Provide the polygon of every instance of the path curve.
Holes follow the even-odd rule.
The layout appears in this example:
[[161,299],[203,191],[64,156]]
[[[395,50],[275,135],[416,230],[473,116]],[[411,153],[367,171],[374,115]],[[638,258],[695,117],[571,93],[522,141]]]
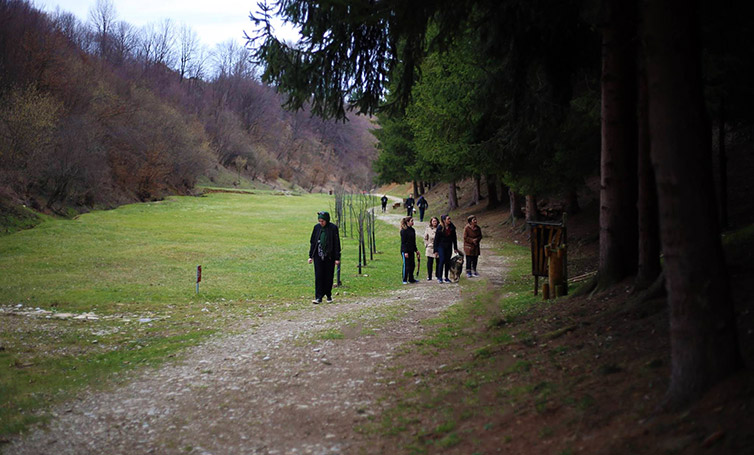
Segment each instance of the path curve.
[[[436,316],[459,299],[461,285],[421,281],[385,295],[332,304],[314,305],[304,310],[245,321],[237,334],[217,336],[181,355],[181,359],[154,369],[145,369],[130,382],[114,391],[82,393],[77,398],[52,409],[53,420],[44,428],[38,428],[3,447],[5,454],[321,454],[351,454],[364,447],[364,436],[353,431],[354,426],[380,412],[378,398],[390,393],[393,384],[381,374],[402,345],[423,336],[425,329],[420,321]],[[501,284],[506,267],[504,260],[490,253],[490,241],[484,241],[479,266],[491,284]],[[316,332],[334,328],[345,334],[345,339],[327,340],[315,336]],[[401,215],[379,214],[378,218],[397,225]],[[423,234],[425,223],[416,222],[416,231]],[[401,316],[392,320],[383,316],[387,312]],[[377,326],[367,337],[362,330],[373,327]]]

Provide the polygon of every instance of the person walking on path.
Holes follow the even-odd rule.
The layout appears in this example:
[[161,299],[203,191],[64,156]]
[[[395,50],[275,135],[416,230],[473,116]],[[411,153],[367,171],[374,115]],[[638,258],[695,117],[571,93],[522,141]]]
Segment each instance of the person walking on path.
[[436,217],[432,217],[425,229],[424,238],[425,252],[427,260],[427,281],[432,281],[433,272],[433,264],[435,269],[435,276],[439,278],[440,275],[437,272],[439,264],[439,259],[435,261],[435,257],[434,242],[436,231],[439,225],[439,219]]
[[407,199],[405,201],[405,207],[407,211],[407,216],[410,217],[413,215],[413,212],[415,201],[412,195],[413,194],[409,194]]
[[318,212],[318,224],[315,225],[310,239],[309,264],[314,263],[315,279],[315,298],[312,303],[317,304],[321,303],[323,298],[327,298],[327,302],[332,302],[332,291],[335,266],[340,264],[341,248],[338,227],[330,222],[330,216],[327,211]]
[[476,271],[479,254],[480,256],[480,242],[482,238],[481,228],[478,226],[478,222],[476,216],[472,215],[467,218],[467,224],[464,229],[463,237],[464,245],[464,251],[466,258],[466,273],[468,278],[480,276]]
[[388,200],[388,199],[386,195],[383,195],[381,199],[381,205],[383,214],[384,213],[386,212],[386,208]]
[[420,195],[416,203],[419,210],[420,217],[420,221],[423,222],[423,219],[425,211],[428,207],[429,205],[426,199],[423,195]]
[[402,272],[403,284],[414,283],[418,281],[414,279],[415,262],[413,256],[419,257],[419,254],[416,243],[416,233],[413,227],[414,221],[412,217],[408,216],[401,220],[400,230],[401,244],[401,253],[403,261],[403,267]]
[[438,258],[438,269],[437,274],[438,282],[443,283],[443,276],[446,283],[452,282],[448,277],[450,264],[450,260],[452,251],[459,253],[457,243],[457,238],[456,229],[452,222],[449,215],[442,215],[440,221],[440,225],[437,230],[435,235],[434,244],[435,257]]

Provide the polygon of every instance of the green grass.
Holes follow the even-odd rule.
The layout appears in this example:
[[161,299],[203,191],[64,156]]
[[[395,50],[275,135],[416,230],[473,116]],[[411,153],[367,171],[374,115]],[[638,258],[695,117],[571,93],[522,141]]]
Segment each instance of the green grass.
[[[0,243],[0,304],[18,304],[80,311],[121,312],[118,303],[134,309],[197,301],[247,300],[276,302],[307,299],[313,292],[313,267],[307,264],[309,238],[317,210],[329,208],[332,198],[324,196],[295,197],[266,194],[244,195],[215,193],[205,197],[179,197],[156,203],[135,204],[108,211],[89,213],[72,220],[47,221],[36,228],[4,237]],[[392,254],[379,255],[364,271],[369,277],[359,277],[357,273],[357,246],[350,238],[344,240],[342,279],[351,294],[369,293],[391,286],[400,267]],[[378,250],[396,250],[397,229],[380,224],[377,232]],[[202,265],[202,279],[199,296],[195,294],[196,265]]]
[[[541,298],[533,296],[530,269],[530,252],[527,246],[505,244],[497,254],[504,256],[511,267],[501,288],[489,289],[483,279],[464,286],[463,291],[465,298],[438,317],[424,322],[432,329],[426,337],[413,343],[422,354],[430,356],[450,350],[458,351],[460,360],[445,367],[447,371],[465,371],[448,382],[437,382],[426,376],[420,385],[413,387],[414,378],[412,373],[396,379],[400,392],[393,395],[394,405],[388,409],[374,425],[364,427],[362,431],[401,437],[404,447],[415,453],[431,453],[438,448],[447,448],[459,445],[472,448],[476,436],[472,433],[457,431],[465,421],[478,415],[504,412],[500,405],[491,403],[481,406],[484,387],[494,383],[499,389],[499,395],[506,398],[500,401],[510,407],[514,402],[533,400],[535,411],[545,412],[554,389],[553,385],[545,382],[513,386],[501,381],[504,376],[516,375],[526,381],[533,367],[532,361],[518,359],[505,368],[493,366],[501,346],[513,343],[521,343],[522,333],[511,333],[512,322],[536,306]],[[434,430],[428,431],[419,425],[428,425],[427,419],[435,422]],[[545,430],[541,437],[551,437],[551,430]]]
[[[308,307],[313,293],[313,267],[307,263],[310,232],[316,221],[316,211],[332,207],[333,197],[322,195],[284,196],[276,192],[254,190],[254,194],[213,193],[203,197],[175,197],[162,202],[127,205],[114,210],[88,213],[72,220],[46,220],[37,227],[0,237],[0,306],[50,310],[54,312],[94,312],[100,319],[91,321],[60,320],[21,316],[0,316],[0,437],[22,431],[27,425],[45,418],[43,410],[85,386],[103,387],[123,373],[141,365],[154,365],[219,331],[228,331],[239,319]],[[399,240],[398,229],[379,222],[377,226],[377,249],[386,253],[376,255],[359,276],[356,269],[358,248],[355,240],[342,234],[343,245],[340,294],[335,302],[355,296],[379,294],[399,287],[400,260],[397,251]],[[196,265],[204,268],[198,296],[195,292]],[[339,333],[326,334],[337,339]]]

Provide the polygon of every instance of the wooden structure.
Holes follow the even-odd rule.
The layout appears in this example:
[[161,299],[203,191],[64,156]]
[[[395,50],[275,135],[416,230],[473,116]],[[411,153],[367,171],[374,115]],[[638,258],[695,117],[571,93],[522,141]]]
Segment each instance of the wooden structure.
[[[547,293],[546,298],[567,294],[567,266],[566,243],[567,239],[566,218],[564,213],[562,222],[549,222],[529,221],[532,261],[532,274],[535,278],[534,295],[537,295],[539,286],[539,277],[548,277],[548,281],[542,290]],[[550,280],[549,263],[556,264],[558,270],[554,269],[554,276]]]

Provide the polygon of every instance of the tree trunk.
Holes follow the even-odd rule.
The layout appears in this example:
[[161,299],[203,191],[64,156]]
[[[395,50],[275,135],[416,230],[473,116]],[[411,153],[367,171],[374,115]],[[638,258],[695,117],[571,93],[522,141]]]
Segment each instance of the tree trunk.
[[479,204],[480,199],[481,187],[481,176],[476,173],[473,177],[473,185],[472,200],[470,205],[474,206]]
[[458,199],[456,187],[456,183],[454,180],[449,183],[449,201],[448,199],[449,210],[454,210],[458,208]]
[[725,124],[725,110],[724,97],[721,96],[719,117],[718,124],[718,147],[719,169],[719,189],[718,193],[719,201],[719,212],[720,226],[724,229],[728,227],[728,188],[727,160]]
[[538,212],[537,203],[537,199],[535,195],[526,195],[525,199],[526,201],[526,221],[536,221],[539,219]]
[[420,181],[419,184],[419,194],[422,195],[425,193],[425,183],[422,181]]
[[485,178],[487,189],[488,198],[487,203],[487,209],[492,209],[496,208],[500,205],[500,201],[498,197],[497,190],[497,177],[488,173]]
[[417,198],[418,196],[418,188],[417,181],[415,180],[413,180],[413,190],[412,194],[414,198]]
[[521,205],[520,196],[509,188],[508,192],[510,204],[510,215],[512,219],[520,219],[524,218],[524,214]]
[[638,257],[637,192],[636,62],[637,3],[632,1],[618,0],[603,0],[604,17],[602,51],[602,107],[601,188],[599,276],[599,288],[607,287],[636,272]]
[[[638,223],[639,235],[638,268],[635,283],[636,290],[644,290],[654,283],[661,272],[659,228],[656,183],[650,157],[650,141],[646,71],[641,63],[638,75],[638,179]],[[640,60],[643,60],[643,53],[639,52]]]
[[578,192],[574,189],[572,189],[567,192],[566,198],[567,197],[566,213],[569,215],[574,215],[580,212],[580,206],[578,200]]
[[657,182],[661,234],[670,309],[671,377],[665,405],[677,407],[696,399],[714,384],[740,368],[741,363],[733,305],[731,300],[719,229],[712,171],[710,128],[704,104],[696,3],[683,0],[654,0],[645,4],[646,26],[645,35],[649,97],[649,112],[652,161]]

